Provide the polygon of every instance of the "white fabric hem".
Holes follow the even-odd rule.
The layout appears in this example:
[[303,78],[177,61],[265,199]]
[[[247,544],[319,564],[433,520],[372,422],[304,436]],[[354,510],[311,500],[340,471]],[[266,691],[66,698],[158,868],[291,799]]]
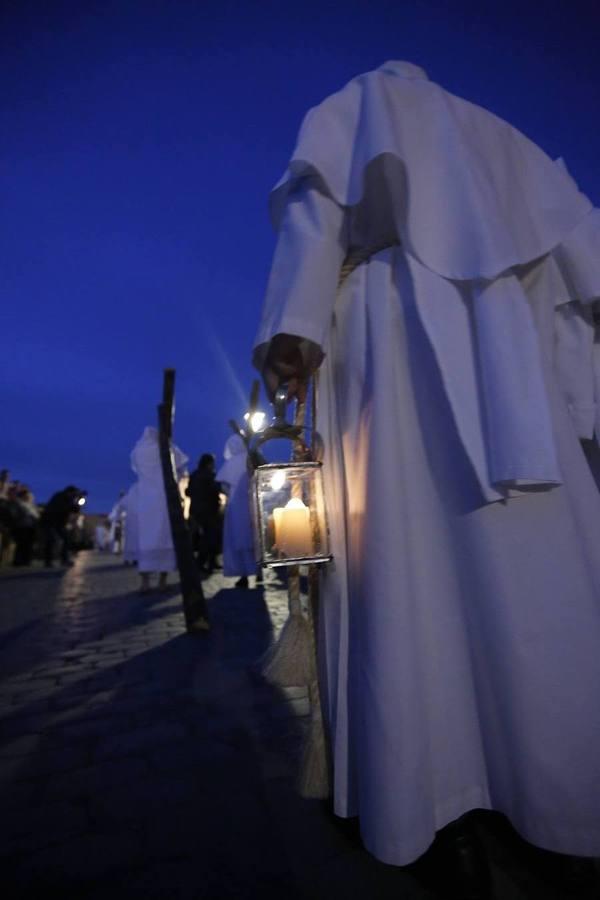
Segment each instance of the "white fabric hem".
[[402,866],[408,865],[424,854],[433,841],[437,832],[446,825],[473,809],[492,809],[487,789],[482,786],[475,786],[450,799],[445,802],[436,804],[434,811],[434,821],[431,828],[415,837],[410,843],[404,843],[400,847],[396,842],[386,841],[371,841],[368,835],[361,833],[366,849],[379,860],[389,865]]

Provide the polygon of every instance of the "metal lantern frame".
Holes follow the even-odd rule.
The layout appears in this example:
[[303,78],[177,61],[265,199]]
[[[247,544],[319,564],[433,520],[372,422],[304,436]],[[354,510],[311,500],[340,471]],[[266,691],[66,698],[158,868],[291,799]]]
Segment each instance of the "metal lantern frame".
[[[262,565],[271,568],[299,565],[317,564],[330,561],[332,557],[329,551],[329,535],[326,510],[322,495],[322,462],[313,460],[282,463],[264,463],[256,467],[251,480],[252,506],[258,555]],[[295,556],[273,557],[272,545],[267,545],[265,538],[266,532],[265,519],[273,514],[264,504],[262,477],[272,478],[279,470],[286,475],[286,481],[292,484],[300,482],[298,476],[307,476],[313,494],[307,506],[309,526],[311,530],[310,538],[313,550],[311,554]],[[324,549],[315,552],[315,547]]]
[[[276,393],[274,404],[275,416],[272,423],[266,430],[247,441],[253,523],[257,544],[256,549],[260,564],[273,568],[326,563],[333,558],[329,548],[329,529],[322,482],[322,466],[323,442],[317,431],[308,426],[289,423],[286,418],[287,386],[282,386]],[[312,548],[323,548],[310,554],[278,558],[272,556],[272,545],[268,546],[265,540],[265,519],[269,514],[264,507],[260,476],[273,477],[277,471],[283,471],[290,485],[301,484],[301,476],[306,475],[311,491],[308,506]],[[293,446],[293,458],[290,462],[270,463],[266,461],[261,451],[264,444],[271,440],[289,439]],[[311,438],[310,444],[306,439],[309,434]]]

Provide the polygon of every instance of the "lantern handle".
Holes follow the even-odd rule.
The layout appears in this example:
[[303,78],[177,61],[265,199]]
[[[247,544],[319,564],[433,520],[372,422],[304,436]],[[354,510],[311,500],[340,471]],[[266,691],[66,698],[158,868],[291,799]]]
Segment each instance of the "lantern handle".
[[[279,425],[275,422],[259,435],[255,437],[250,446],[250,455],[253,460],[253,467],[263,464],[262,454],[258,453],[263,444],[275,439],[287,439],[299,446],[301,456],[307,461],[322,461],[324,448],[322,438],[318,431],[309,426],[296,426],[286,423]],[[312,440],[306,440],[304,436],[311,434]]]
[[274,414],[273,427],[279,428],[285,426],[289,427],[286,417],[288,394],[288,383],[282,383],[277,388],[273,402]]
[[261,433],[248,437],[249,467],[253,469],[265,462],[260,449],[263,444],[273,439],[287,439],[293,442],[299,449],[300,457],[307,461],[323,461],[323,442],[319,433],[311,426],[290,423],[286,418],[289,387],[287,383],[283,382],[278,387],[272,402],[274,414],[271,424]]

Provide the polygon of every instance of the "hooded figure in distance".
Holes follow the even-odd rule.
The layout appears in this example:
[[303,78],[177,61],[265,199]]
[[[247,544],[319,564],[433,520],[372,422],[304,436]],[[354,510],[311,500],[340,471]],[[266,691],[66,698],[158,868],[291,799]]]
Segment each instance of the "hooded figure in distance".
[[257,567],[255,559],[253,535],[249,496],[249,479],[247,469],[247,449],[240,435],[234,434],[229,437],[224,448],[224,462],[215,479],[226,489],[228,500],[225,510],[223,544],[223,566],[225,576],[239,576],[238,587],[248,587],[248,576],[256,573]]

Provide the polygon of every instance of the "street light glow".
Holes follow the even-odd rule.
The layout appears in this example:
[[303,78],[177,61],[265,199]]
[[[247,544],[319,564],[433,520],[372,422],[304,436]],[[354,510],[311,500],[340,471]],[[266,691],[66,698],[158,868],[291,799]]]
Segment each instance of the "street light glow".
[[256,411],[251,414],[247,412],[244,416],[244,420],[249,423],[249,426],[252,433],[257,433],[264,429],[265,424],[266,414],[262,411]]

